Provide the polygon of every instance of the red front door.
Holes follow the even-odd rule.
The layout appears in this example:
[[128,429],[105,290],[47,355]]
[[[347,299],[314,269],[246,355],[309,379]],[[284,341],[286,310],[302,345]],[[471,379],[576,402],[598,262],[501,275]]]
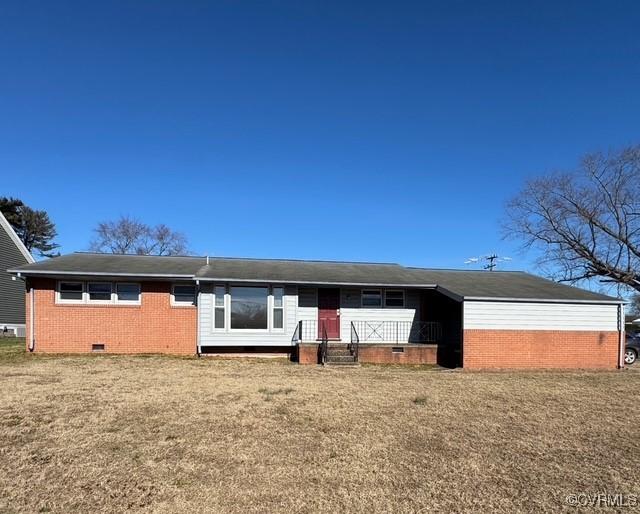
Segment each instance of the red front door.
[[340,317],[339,313],[340,301],[340,293],[339,289],[320,288],[318,291],[318,336],[321,340],[323,336],[323,325],[326,329],[328,339],[340,339]]

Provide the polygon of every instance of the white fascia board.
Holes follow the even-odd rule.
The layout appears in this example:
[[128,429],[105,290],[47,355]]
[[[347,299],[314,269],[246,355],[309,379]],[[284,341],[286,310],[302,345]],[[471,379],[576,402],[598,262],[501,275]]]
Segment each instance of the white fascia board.
[[0,211],[0,226],[2,226],[8,234],[18,249],[29,263],[35,263],[35,259],[33,257],[27,249],[24,244],[17,235],[12,227]]
[[535,303],[548,303],[571,304],[612,304],[616,305],[629,303],[623,299],[617,300],[595,300],[562,299],[528,298],[498,297],[464,297],[464,301],[480,301],[503,302]]

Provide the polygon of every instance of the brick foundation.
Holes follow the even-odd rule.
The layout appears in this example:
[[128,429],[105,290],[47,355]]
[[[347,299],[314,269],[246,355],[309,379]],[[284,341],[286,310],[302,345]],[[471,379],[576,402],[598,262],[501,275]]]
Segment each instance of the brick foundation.
[[[438,352],[438,345],[426,344],[402,345],[380,344],[361,344],[359,348],[359,363],[386,364],[437,364],[442,357],[442,351]],[[301,364],[319,364],[319,344],[315,343],[303,343],[298,346],[298,362]],[[394,348],[403,350],[394,352]]]
[[[362,363],[385,364],[438,364],[438,346],[431,344],[407,345],[390,345],[382,344],[378,345],[360,346],[359,351],[359,361]],[[395,349],[402,351],[393,351]]]
[[313,343],[302,343],[298,345],[298,354],[297,359],[299,364],[319,364],[319,344]]
[[463,367],[467,369],[552,368],[614,369],[618,367],[619,349],[619,332],[580,331],[466,330],[464,330]]
[[[195,306],[175,307],[170,304],[171,284],[166,282],[141,282],[141,305],[132,306],[114,305],[61,305],[55,303],[55,280],[35,279],[28,282],[35,287],[35,351],[39,353],[78,353],[91,352],[93,343],[104,343],[106,353],[160,353],[188,355],[196,353],[197,312]],[[28,293],[26,297],[27,313],[27,347],[30,340],[29,313],[30,299]]]

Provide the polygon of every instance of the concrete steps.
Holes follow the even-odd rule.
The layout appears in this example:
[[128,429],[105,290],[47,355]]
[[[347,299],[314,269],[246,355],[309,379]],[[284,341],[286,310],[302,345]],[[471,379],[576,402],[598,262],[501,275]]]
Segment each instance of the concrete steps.
[[343,344],[328,344],[327,353],[325,365],[334,366],[359,366],[359,365],[355,357],[351,352],[349,345]]

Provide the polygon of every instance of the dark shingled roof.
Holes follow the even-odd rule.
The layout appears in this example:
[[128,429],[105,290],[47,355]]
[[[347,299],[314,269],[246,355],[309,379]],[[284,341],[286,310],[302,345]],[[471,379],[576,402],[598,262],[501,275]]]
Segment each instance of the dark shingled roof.
[[496,271],[440,270],[412,268],[417,277],[423,277],[423,281],[430,281],[445,289],[465,298],[491,298],[541,300],[551,300],[612,301],[619,302],[616,298],[559,283],[534,275],[519,271]]
[[193,277],[201,267],[206,264],[206,259],[201,257],[168,257],[83,253],[79,252],[37,262],[33,264],[17,267],[10,271],[19,271],[26,275],[64,274],[91,275],[96,274],[118,276],[150,276]]
[[264,259],[210,258],[208,266],[206,257],[170,257],[76,253],[18,267],[9,271],[29,276],[99,275],[103,276],[156,277],[234,281],[254,281],[308,284],[318,284],[423,287],[438,287],[461,298],[470,299],[474,298],[499,299],[604,302],[619,302],[615,298],[565,285],[522,272],[498,272],[412,268],[395,264]]
[[[397,264],[318,261],[242,259],[228,258],[212,258],[209,265],[204,267],[198,272],[197,277],[204,279],[229,280],[244,280],[274,282],[285,282],[319,284],[408,285],[415,285],[412,274],[408,269]],[[432,283],[423,285],[436,285]]]

